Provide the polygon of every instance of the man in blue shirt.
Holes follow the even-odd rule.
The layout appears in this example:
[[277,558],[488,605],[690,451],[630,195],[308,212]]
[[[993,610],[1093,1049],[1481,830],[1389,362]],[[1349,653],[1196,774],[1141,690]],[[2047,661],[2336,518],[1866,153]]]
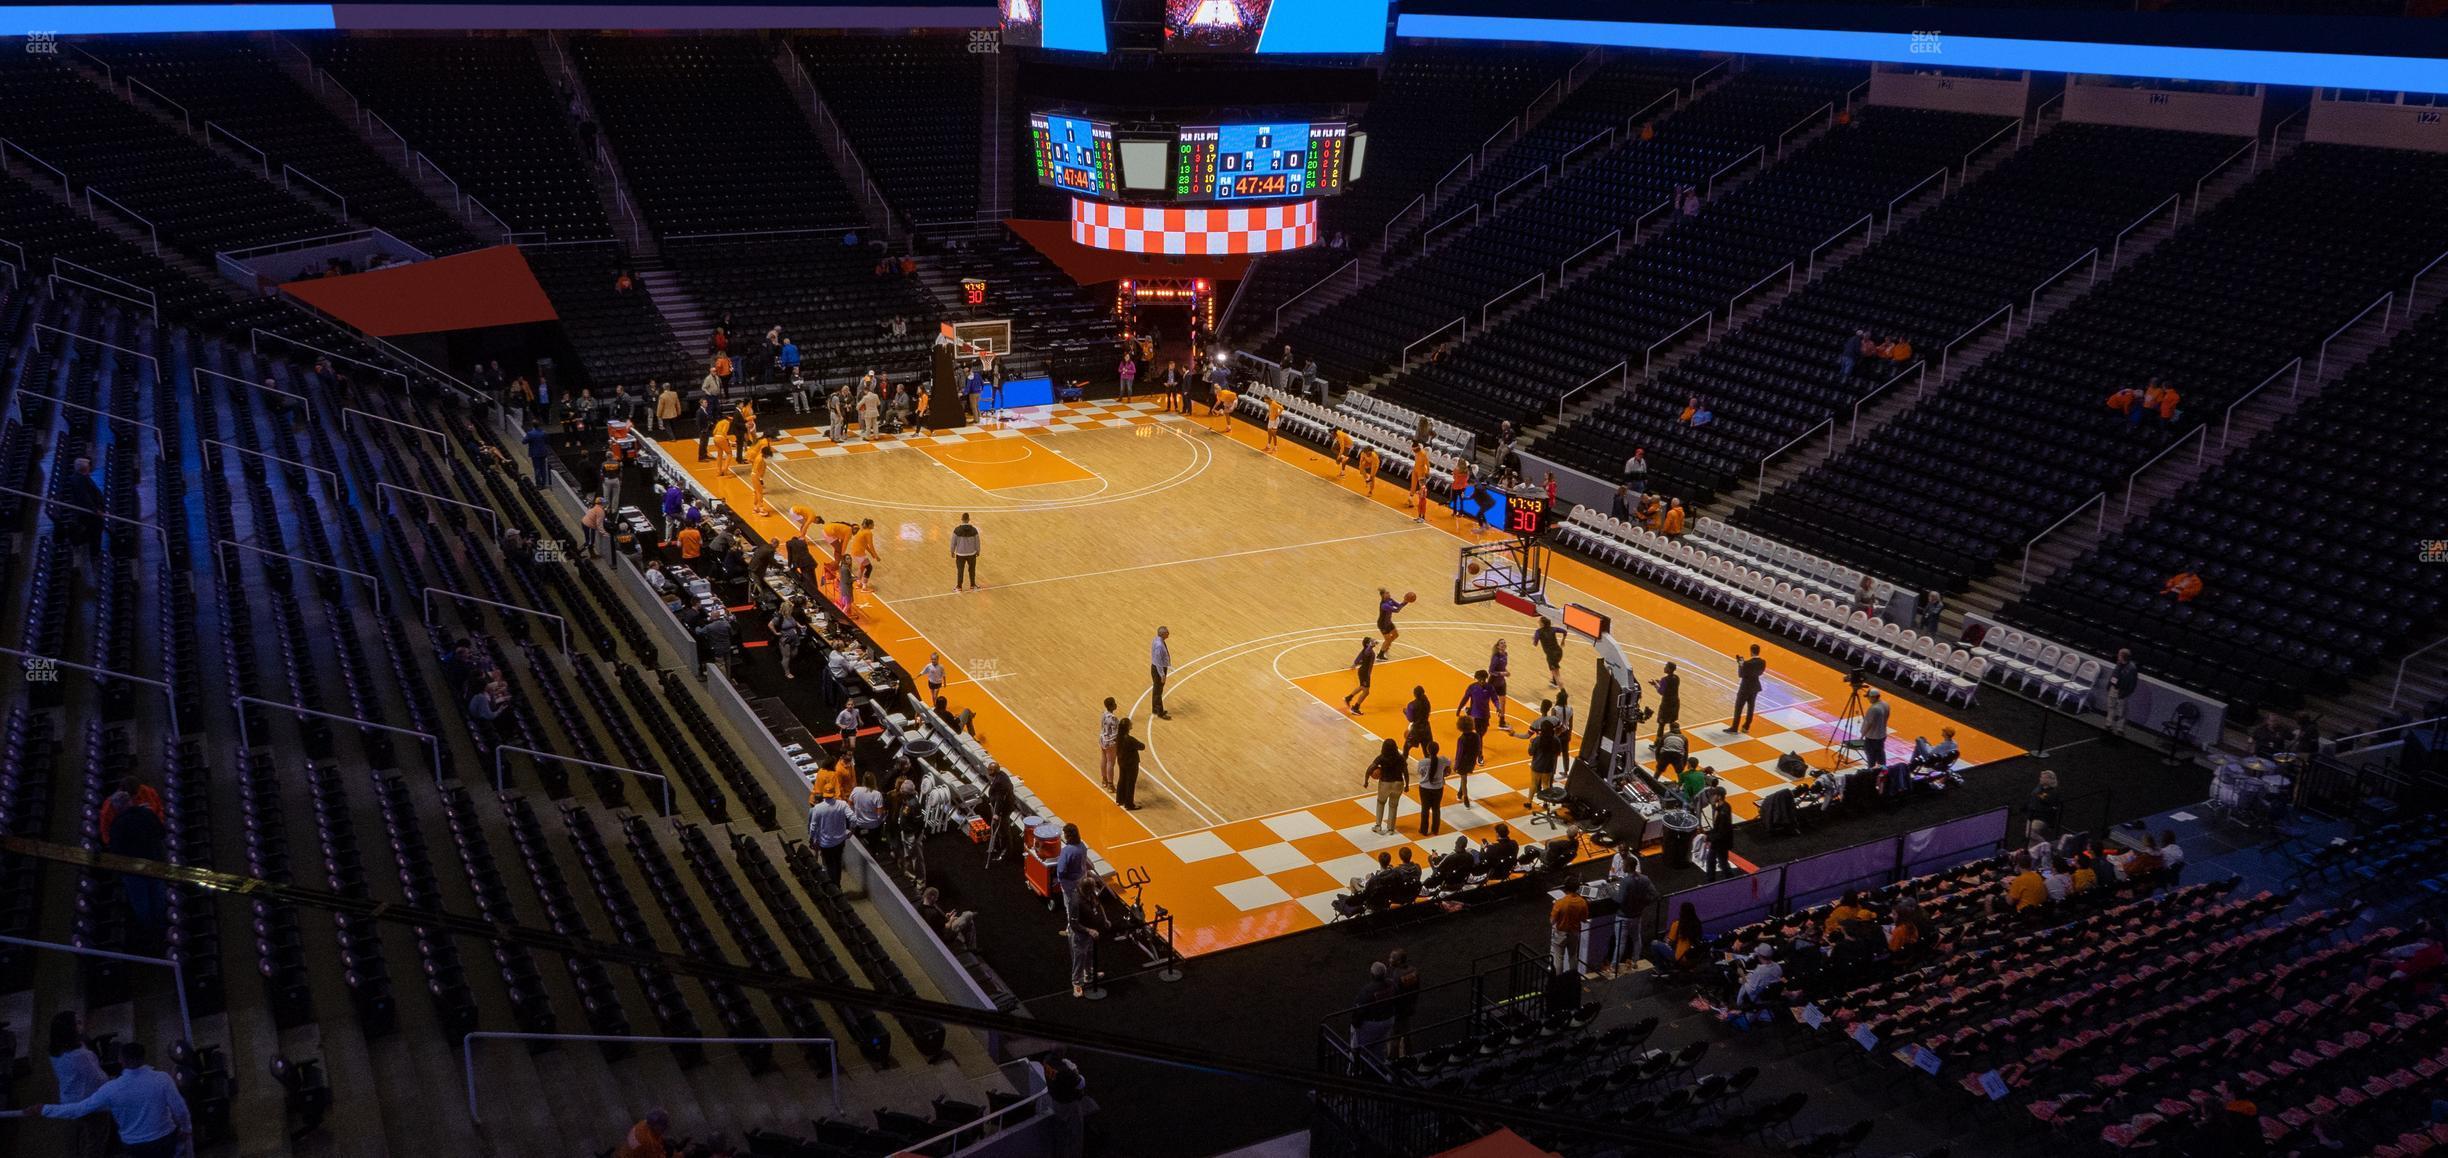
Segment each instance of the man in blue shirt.
[[146,1065],[143,1044],[129,1041],[120,1047],[123,1071],[83,1100],[74,1103],[42,1105],[34,1109],[45,1119],[75,1119],[106,1110],[112,1117],[123,1146],[131,1158],[174,1158],[192,1130],[188,1108],[171,1076]]
[[1151,644],[1150,655],[1152,714],[1155,718],[1170,719],[1164,703],[1164,687],[1173,662],[1169,648],[1169,631],[1167,627],[1160,626]]
[[783,377],[787,379],[791,371],[799,367],[801,363],[801,353],[794,341],[786,336],[782,341],[777,359],[782,371]]
[[845,846],[850,837],[852,812],[848,804],[836,797],[829,796],[819,800],[811,809],[809,816],[809,840],[817,849],[829,877],[838,885],[842,880]]
[[1093,907],[1089,904],[1087,887],[1090,876],[1089,857],[1076,823],[1066,823],[1063,828],[1063,844],[1054,865],[1053,878],[1063,895],[1067,913],[1072,920],[1091,925],[1102,924],[1096,918]]

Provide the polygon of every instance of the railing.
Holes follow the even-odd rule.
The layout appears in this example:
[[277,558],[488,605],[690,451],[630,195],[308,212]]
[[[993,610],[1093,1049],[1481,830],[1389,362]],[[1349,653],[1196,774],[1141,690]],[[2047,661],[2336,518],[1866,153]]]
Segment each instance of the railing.
[[2253,157],[2250,168],[2257,169],[2260,142],[2257,134],[2246,145],[2215,164],[2196,181],[2193,204],[2193,215],[2197,219],[2201,207],[2203,188],[2207,181],[2216,175],[2239,156],[2251,153]]
[[1412,350],[1441,336],[1450,330],[1460,327],[1467,336],[1467,314],[1434,330],[1404,347],[1401,354],[1401,368],[1407,368],[1410,354]]
[[1564,81],[1568,87],[1577,88],[1581,82],[1580,74],[1585,67],[1594,67],[1604,63],[1604,50],[1595,46],[1587,51],[1568,68]]
[[1757,489],[1764,494],[1766,489],[1765,477],[1771,460],[1811,439],[1822,430],[1829,430],[1831,434],[1836,417],[1832,416],[1813,426],[1794,439],[1770,452],[1760,461],[1757,479]]
[[1512,139],[1518,139],[1521,121],[1519,115],[1511,118],[1483,141],[1476,154],[1479,161],[1484,164],[1487,150],[1501,137]]
[[1951,183],[1951,171],[1944,167],[1915,183],[1889,201],[1881,225],[1891,233],[1893,226],[1893,217],[1896,209],[1902,202],[1918,193],[1929,183],[1934,180],[1940,182],[1942,195]]
[[1647,380],[1651,374],[1655,351],[1675,341],[1695,326],[1705,326],[1704,341],[1713,337],[1714,325],[1714,312],[1704,312],[1644,348],[1643,379]]
[[558,628],[562,650],[565,655],[570,653],[568,624],[566,618],[555,613],[487,599],[469,594],[426,585],[421,591],[422,617],[427,626],[433,626],[433,597],[437,594],[502,610],[513,611],[539,616],[553,620]]
[[1451,168],[1433,184],[1428,198],[1432,202],[1443,199],[1445,183],[1454,177],[1456,173],[1468,169],[1474,173],[1478,162],[1475,155],[1465,155]]
[[70,199],[73,205],[74,191],[68,176],[60,169],[6,138],[0,138],[0,171],[13,171],[8,164],[8,154],[12,151],[49,171],[60,178],[64,197]]
[[736,239],[766,237],[801,236],[824,236],[858,232],[867,227],[861,226],[839,226],[833,227],[779,229],[671,234],[664,235],[663,241]]
[[1595,250],[1612,242],[1614,252],[1619,254],[1622,243],[1622,232],[1620,228],[1600,237],[1581,249],[1566,257],[1558,264],[1557,277],[1560,282],[1573,264]]
[[[2097,284],[2099,249],[2095,246],[2058,271],[2041,280],[2033,289],[2027,300],[2024,324],[2027,328],[2036,323],[2037,300],[2041,293],[2059,279],[2070,273],[2076,268],[2088,264],[2090,270],[2086,289]],[[2007,331],[2011,338],[2013,329],[2011,322]]]
[[1968,171],[1973,158],[2001,137],[2014,132],[2019,145],[2023,122],[2018,118],[2011,124],[2004,127],[1975,145],[1964,154],[1956,168],[1960,176],[1968,177]]
[[208,120],[205,124],[204,138],[208,144],[216,132],[228,142],[257,156],[262,174],[268,179],[272,173],[267,153],[215,122]]
[[2014,311],[2010,302],[1952,338],[1942,347],[1940,369],[1940,377],[1942,382],[1946,379],[1951,353],[1956,346],[1984,330],[2001,316],[2005,317],[2010,334],[2013,326]]
[[1704,80],[1711,74],[1728,66],[1734,57],[1728,56],[1719,60],[1693,77],[1689,84],[1689,94],[1695,98],[1699,88]]
[[160,313],[157,303],[135,298],[111,289],[83,282],[68,274],[55,273],[48,276],[46,284],[49,293],[56,297],[59,283],[64,282],[89,292],[98,293],[121,299],[151,312],[157,325],[160,319]]
[[1866,404],[1895,385],[1908,375],[1919,375],[1918,395],[1926,383],[1927,359],[1921,358],[1855,401],[1846,435],[1846,444],[1850,445],[1858,439],[1861,411]]
[[[416,168],[415,159],[420,155],[416,150],[412,149],[404,136],[391,126],[378,114],[368,108],[363,111],[367,130],[370,134],[377,128],[391,136],[398,143],[402,156],[402,164]],[[454,208],[457,196],[457,186],[453,184]],[[416,169],[420,176],[423,170]]]
[[246,456],[255,457],[323,475],[327,478],[332,498],[336,501],[342,497],[345,489],[342,477],[334,470],[244,447],[221,440],[207,438],[200,440],[200,452],[206,467],[211,470],[214,466],[208,448],[217,447]]
[[1355,257],[1333,270],[1316,282],[1284,300],[1274,311],[1274,329],[1279,332],[1282,324],[1281,317],[1283,312],[1291,303],[1325,285],[1340,275],[1347,269],[1352,270],[1355,289],[1359,287],[1360,277],[1358,269],[1359,260]]
[[625,766],[616,765],[524,747],[504,744],[495,746],[493,753],[496,770],[496,793],[506,791],[507,766],[505,757],[513,753],[526,755],[538,761],[548,760],[572,764],[593,769],[623,773],[642,778],[651,779],[659,783],[663,800],[662,816],[675,816],[669,778],[663,774]]
[[1796,264],[1790,261],[1752,284],[1737,292],[1729,298],[1726,319],[1731,326],[1738,304],[1745,297],[1771,282],[1780,274],[1784,274],[1787,279],[1789,292],[1793,285],[1796,271]]
[[313,402],[307,396],[263,383],[253,382],[238,376],[202,367],[191,367],[191,391],[200,393],[204,387],[204,376],[230,381],[249,388],[280,394],[297,401],[306,414],[311,418],[313,411]]
[[[52,259],[53,272],[56,276],[64,269],[75,270],[117,284],[142,295],[145,301],[158,304],[158,296],[154,290],[133,282],[54,255]],[[20,254],[21,261],[24,257],[21,249]]]
[[1669,104],[1669,111],[1679,108],[1683,98],[1680,89],[1670,89],[1630,115],[1624,123],[1625,133],[1630,134],[1634,126],[1638,125],[1649,112],[1660,104]]
[[1848,235],[1858,226],[1867,226],[1871,232],[1875,232],[1876,224],[1872,215],[1866,213],[1863,217],[1842,227],[1810,251],[1805,266],[1804,278],[1814,277],[1817,257],[1827,248]]
[[505,220],[474,197],[470,195],[464,199],[464,204],[472,214],[480,214],[500,229],[506,242],[515,243],[516,234]]
[[1575,159],[1584,152],[1603,142],[1611,143],[1616,135],[1617,130],[1610,126],[1564,152],[1554,163],[1560,169],[1569,168]]
[[2399,702],[2408,668],[2415,658],[2448,642],[2448,635],[2414,650],[2401,659],[2388,707],[2393,710]]
[[471,509],[485,515],[490,519],[494,534],[498,535],[500,531],[500,513],[490,507],[384,481],[377,481],[377,493],[385,499],[384,510],[396,512],[398,508],[388,501],[390,492],[398,492],[417,496],[424,499]]
[[355,408],[343,407],[341,411],[343,430],[348,430],[348,418],[353,415],[422,433],[430,437],[446,439],[451,437],[443,431],[391,418]]
[[123,216],[145,227],[150,237],[152,254],[160,255],[160,244],[157,226],[149,219],[137,213],[108,195],[100,193],[97,189],[89,184],[84,190],[89,218],[94,216],[93,202],[97,197],[105,203],[109,204]]
[[347,219],[350,213],[346,197],[291,165],[284,162],[281,174],[284,189],[290,189],[292,180],[301,181],[319,191],[337,203],[342,219]]
[[183,1029],[189,1043],[195,1040],[186,989],[184,967],[178,959],[170,957],[147,957],[75,944],[44,941],[0,934],[0,943],[69,953],[75,955],[138,964],[166,967],[171,971]]
[[2418,289],[2420,280],[2443,262],[2448,260],[2448,252],[2444,252],[2415,273],[2409,282],[2406,300],[2408,304],[2409,318],[2414,317],[2413,312],[2418,306]]
[[1655,216],[1673,211],[1674,199],[1669,197],[1650,209],[1645,211],[1636,218],[1633,227],[1633,242],[1637,244],[1646,221]]
[[[16,253],[17,259],[15,264],[20,267],[30,269],[30,264],[27,253],[19,243],[5,239],[0,239],[0,245]],[[55,269],[58,259],[55,258]]]
[[387,612],[384,586],[378,577],[370,573],[226,538],[215,539],[215,560],[217,565],[226,567],[226,548],[234,548],[249,551],[326,571],[354,576],[364,581],[373,590],[377,613]]
[[1544,294],[1547,283],[1547,274],[1542,270],[1513,287],[1494,296],[1482,305],[1481,313],[1483,330],[1486,328],[1492,315],[1491,311],[1499,303],[1511,298],[1522,290],[1534,284],[1538,285],[1540,293]]
[[[297,238],[234,250],[221,251],[217,256],[236,259],[254,257],[267,254],[298,251],[354,241],[391,236],[380,230],[369,227],[301,238]],[[403,243],[398,243],[402,248],[415,251]]]
[[1540,187],[1544,188],[1551,176],[1552,170],[1550,164],[1542,163],[1536,168],[1517,178],[1492,194],[1489,203],[1492,208],[1501,208],[1504,198],[1516,188],[1535,177],[1540,179]]
[[1861,93],[1871,85],[1871,80],[1866,80],[1847,90],[1843,100],[1843,107],[1848,111],[1854,107],[1855,101],[1855,94]]
[[1761,146],[1743,154],[1727,165],[1709,176],[1705,185],[1704,198],[1714,198],[1714,185],[1717,179],[1738,168],[1755,157],[1765,160],[1765,147]]
[[136,89],[142,88],[158,102],[176,110],[180,113],[187,132],[191,135],[196,132],[192,114],[184,105],[172,99],[153,86],[138,79],[131,75],[125,79],[131,99]]
[[1784,153],[1788,138],[1794,133],[1820,117],[1822,113],[1826,113],[1832,126],[1835,109],[1835,104],[1831,101],[1809,112],[1778,135],[1776,139],[1776,156],[1781,159]]
[[824,1044],[830,1057],[832,1099],[835,1115],[842,1113],[838,1045],[832,1037],[687,1037],[486,1031],[471,1031],[462,1038],[463,1066],[467,1091],[467,1104],[471,1120],[481,1124],[474,1070],[473,1051],[479,1039],[494,1040],[559,1041],[610,1043],[672,1044],[699,1046],[713,1045],[774,1044],[803,1045]]
[[[2272,126],[2268,140],[2271,155],[2274,164],[2276,148],[2284,126],[2295,118],[2306,115],[2309,106],[2305,109],[2299,109],[2282,118]],[[2255,163],[2257,168],[2258,160],[2256,156]]]
[[2202,423],[2143,463],[2129,475],[2120,517],[2130,517],[2139,476],[2167,456],[2198,436],[2200,440],[2197,446],[2197,467],[2206,460],[2208,424]]
[[1522,115],[1523,121],[1533,118],[1538,107],[1553,94],[1560,100],[1562,92],[1563,77],[1551,82],[1528,102]]
[[2028,590],[2031,556],[2035,545],[2096,503],[2100,508],[2096,530],[2104,530],[2105,510],[2107,491],[2102,491],[2088,499],[2027,542],[2023,555],[2018,590]]
[[1416,205],[1424,212],[1428,194],[1422,193],[1415,196],[1411,201],[1406,203],[1389,218],[1381,231],[1381,249],[1390,245],[1391,230],[1409,216]]
[[1474,226],[1481,220],[1482,205],[1474,201],[1468,208],[1422,230],[1420,236],[1420,252],[1425,253],[1433,235],[1467,215]]
[[2066,95],[2066,90],[2061,88],[2058,92],[2039,103],[2032,111],[2031,120],[2035,130],[2044,116],[2049,104],[2062,102]]
[[1568,403],[1577,394],[1611,375],[1621,372],[1628,377],[1629,369],[1628,361],[1622,361],[1609,367],[1562,394],[1557,400],[1557,421],[1561,423]]
[[[419,149],[407,158],[415,174],[422,179],[430,171],[431,176],[449,187],[454,210],[465,213],[465,195],[461,186],[456,180],[450,177],[426,154]],[[403,149],[406,144],[403,137]]]
[[2227,409],[2221,425],[2220,447],[2225,448],[2228,443],[2236,410],[2242,406],[2252,397],[2279,377],[2292,371],[2294,380],[2290,390],[2290,398],[2300,393],[2302,358],[2298,356],[2239,397]]
[[2123,240],[2132,232],[2155,218],[2162,208],[2174,207],[2176,219],[2181,219],[2181,194],[2171,194],[2168,198],[2158,203],[2116,234],[2112,245],[2109,265],[2112,271],[2118,267],[2121,261],[2121,248]]
[[2393,290],[2386,293],[2358,313],[2323,340],[2318,353],[2315,376],[2315,381],[2320,381],[2325,375],[2326,362],[2331,344],[2362,321],[2374,308],[2383,310],[2382,331],[2386,331],[2391,319],[2397,292]]

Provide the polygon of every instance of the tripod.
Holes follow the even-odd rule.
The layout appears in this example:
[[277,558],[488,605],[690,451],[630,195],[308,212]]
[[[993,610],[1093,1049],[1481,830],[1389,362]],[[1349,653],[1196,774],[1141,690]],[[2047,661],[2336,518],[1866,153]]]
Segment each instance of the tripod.
[[1853,747],[1858,741],[1859,717],[1863,708],[1864,682],[1848,678],[1848,697],[1840,712],[1840,716],[1831,733],[1829,771],[1840,771],[1849,767],[1855,762]]

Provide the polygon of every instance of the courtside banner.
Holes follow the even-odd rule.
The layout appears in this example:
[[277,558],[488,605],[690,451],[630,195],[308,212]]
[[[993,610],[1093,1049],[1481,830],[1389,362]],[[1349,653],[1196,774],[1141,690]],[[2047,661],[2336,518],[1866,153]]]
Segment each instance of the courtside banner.
[[1315,201],[1232,208],[1192,208],[1103,204],[1076,198],[1072,199],[1070,240],[1093,248],[1134,253],[1197,256],[1234,255],[1278,252],[1309,246],[1317,241],[1317,206]]

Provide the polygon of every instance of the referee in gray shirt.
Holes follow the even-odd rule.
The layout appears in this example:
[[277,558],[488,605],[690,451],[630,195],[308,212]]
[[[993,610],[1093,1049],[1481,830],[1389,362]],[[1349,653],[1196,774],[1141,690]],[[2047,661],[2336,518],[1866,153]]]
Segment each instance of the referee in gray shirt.
[[1172,659],[1168,645],[1169,631],[1168,627],[1160,626],[1151,644],[1150,662],[1152,713],[1155,718],[1169,719],[1163,696],[1166,679],[1172,665]]

